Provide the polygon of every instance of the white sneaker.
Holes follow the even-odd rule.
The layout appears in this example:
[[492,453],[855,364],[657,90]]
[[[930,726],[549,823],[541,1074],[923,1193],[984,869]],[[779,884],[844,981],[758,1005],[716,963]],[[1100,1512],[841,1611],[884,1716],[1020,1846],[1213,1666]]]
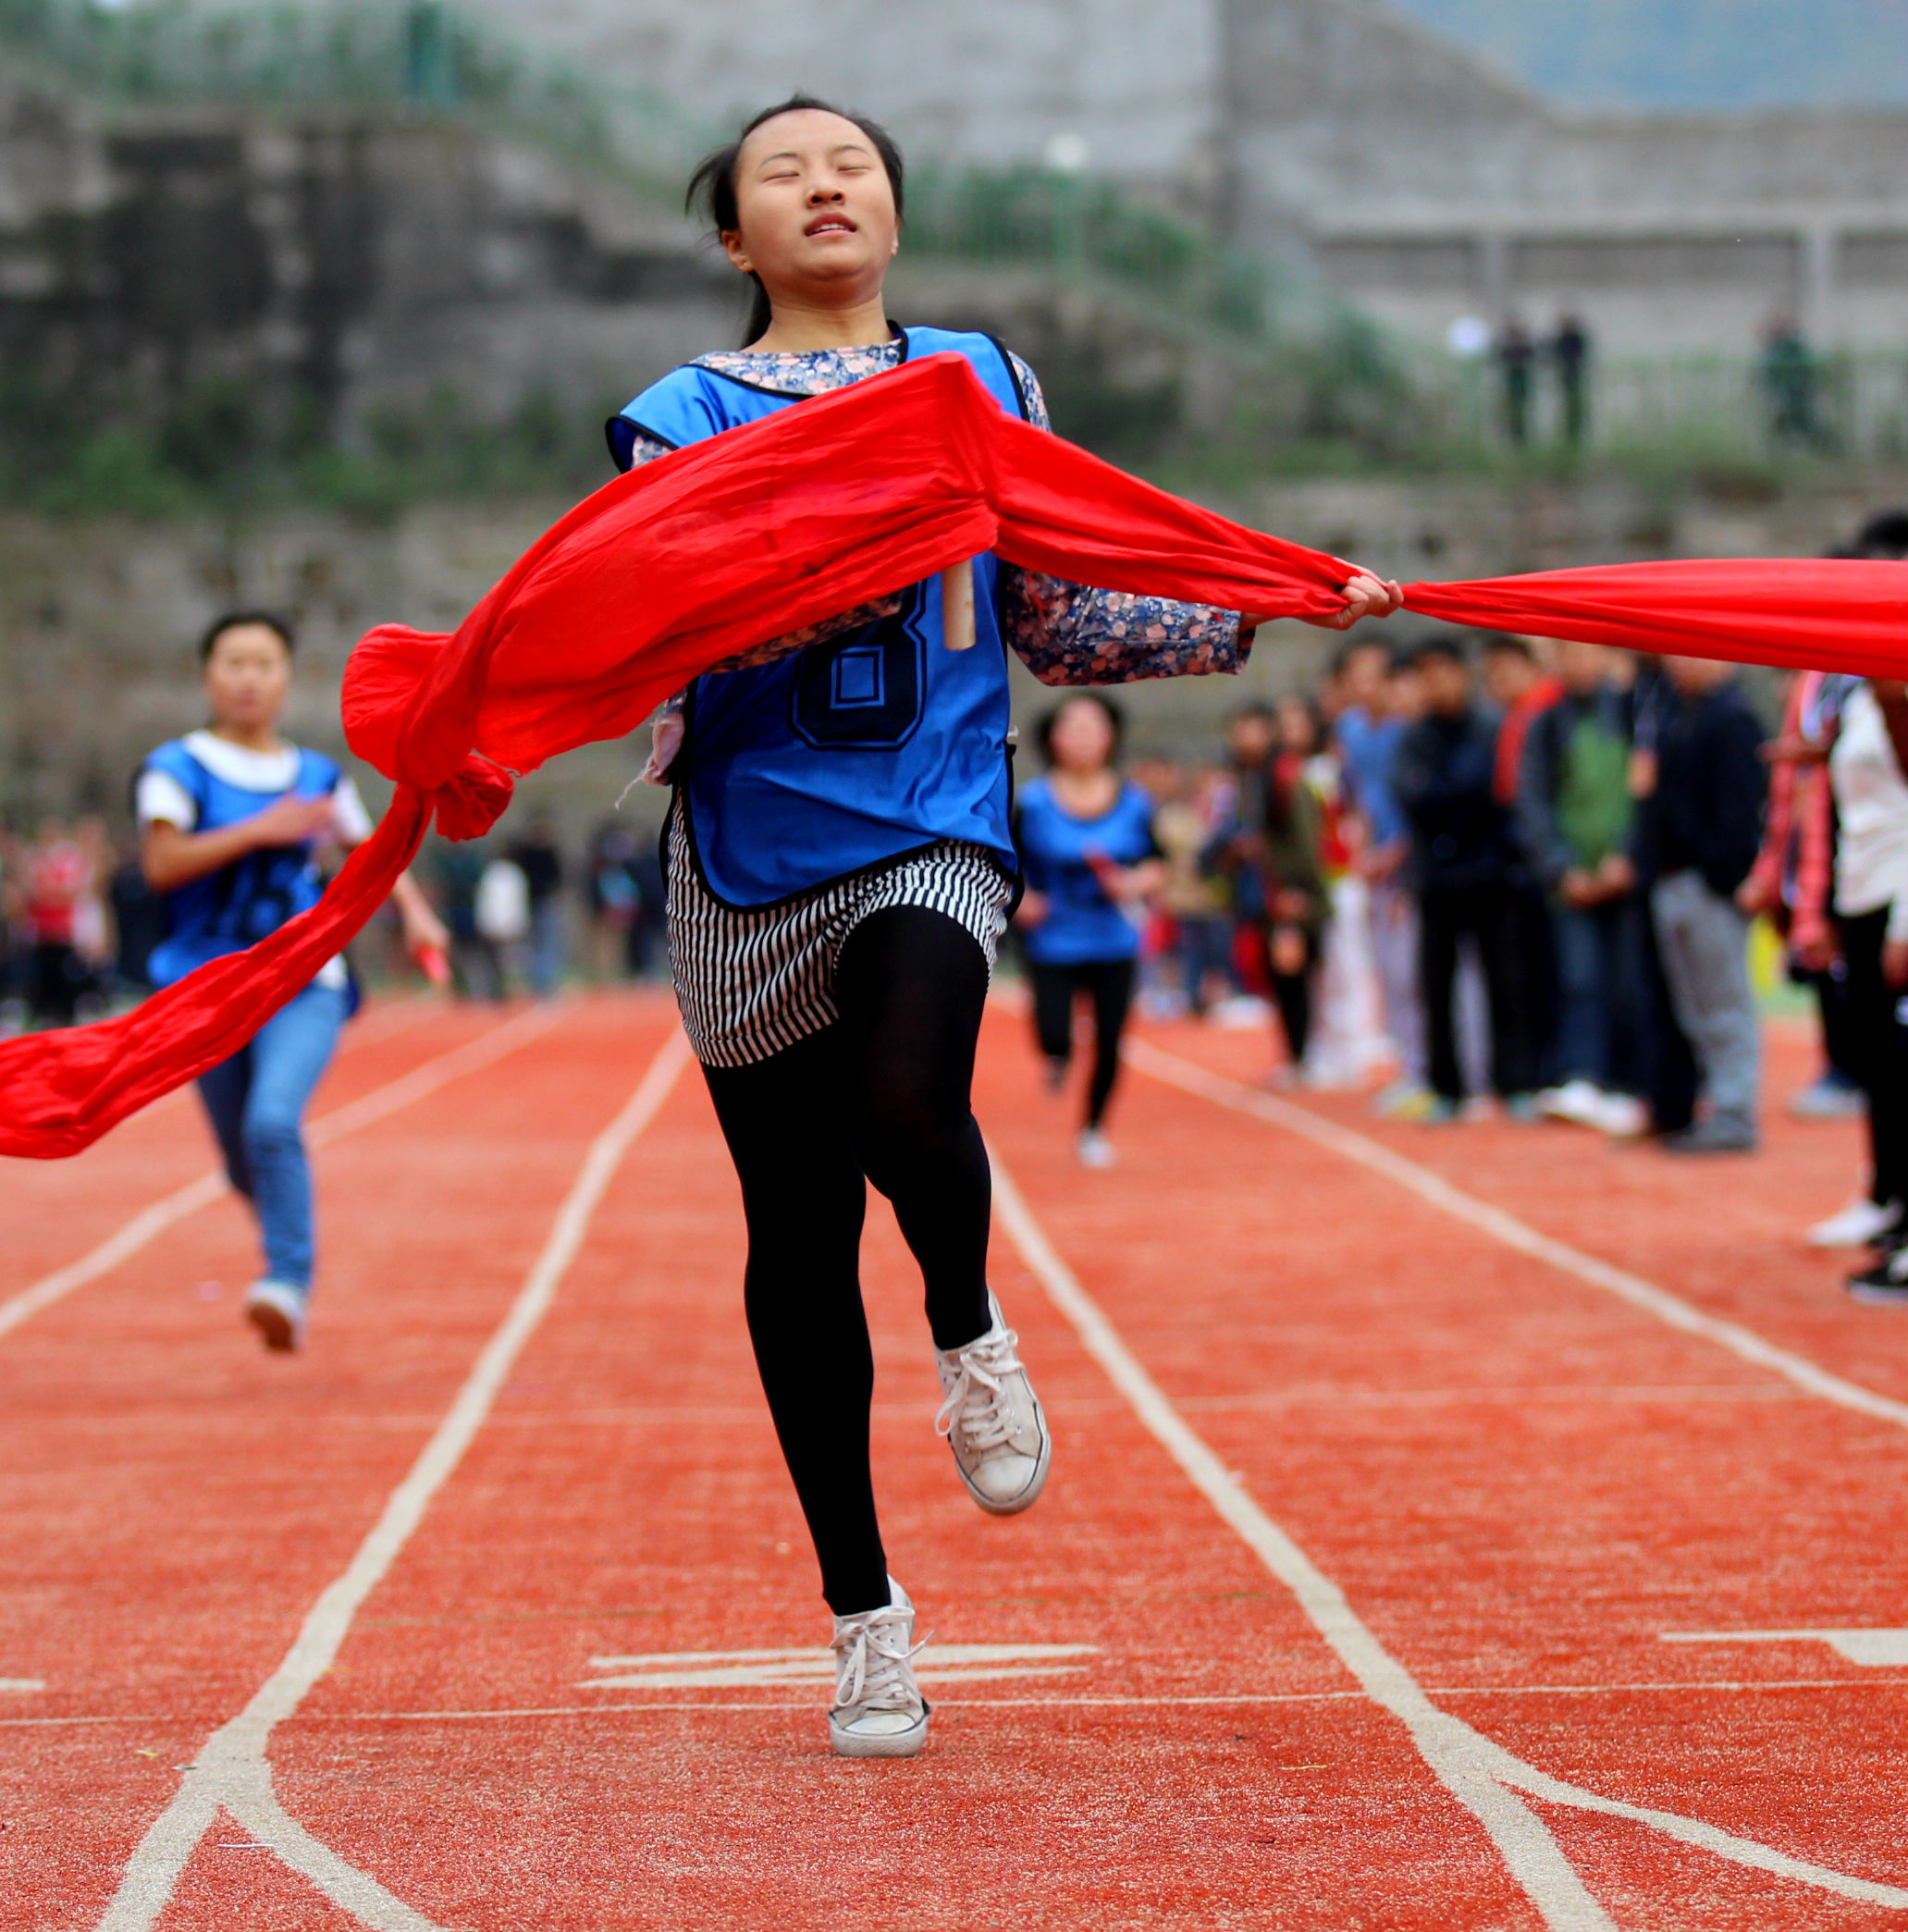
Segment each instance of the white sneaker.
[[1900,1217],[1898,1208],[1863,1198],[1853,1200],[1832,1216],[1812,1226],[1806,1234],[1808,1246],[1826,1249],[1857,1248],[1868,1245],[1896,1226]]
[[945,1398],[936,1419],[936,1431],[947,1436],[960,1477],[976,1504],[991,1513],[1006,1516],[1028,1508],[1040,1494],[1049,1472],[1052,1445],[1044,1416],[1017,1353],[1017,1335],[1006,1326],[996,1298],[989,1292],[992,1326],[978,1340],[956,1351],[936,1351],[936,1364]]
[[1546,1117],[1581,1126],[1596,1126],[1601,1125],[1601,1109],[1606,1096],[1588,1078],[1575,1077],[1557,1087],[1545,1090],[1537,1099],[1538,1110]]
[[1116,1164],[1117,1155],[1115,1148],[1100,1129],[1089,1127],[1081,1130],[1076,1139],[1076,1155],[1081,1165],[1093,1169],[1103,1170]]
[[267,1349],[277,1352],[295,1352],[303,1346],[306,1329],[306,1292],[289,1283],[266,1277],[253,1284],[248,1291],[242,1309],[246,1317],[262,1336]]
[[836,1692],[828,1720],[833,1752],[847,1757],[907,1757],[917,1754],[926,1742],[930,1711],[916,1682],[911,1659],[921,1646],[913,1644],[915,1611],[905,1591],[890,1578],[891,1606],[834,1619],[831,1645],[836,1659]]
[[1650,1126],[1649,1109],[1643,1101],[1633,1095],[1619,1093],[1606,1093],[1601,1096],[1596,1118],[1593,1124],[1607,1136],[1616,1138],[1636,1138],[1646,1133]]

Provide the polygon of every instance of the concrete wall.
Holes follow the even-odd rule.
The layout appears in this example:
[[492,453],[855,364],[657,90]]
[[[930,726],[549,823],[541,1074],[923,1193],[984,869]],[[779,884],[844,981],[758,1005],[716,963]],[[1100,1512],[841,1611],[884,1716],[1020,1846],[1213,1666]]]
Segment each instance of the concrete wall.
[[[149,746],[200,721],[191,643],[212,614],[236,604],[264,603],[290,612],[302,634],[292,734],[339,752],[337,685],[352,643],[373,622],[395,619],[429,629],[450,629],[563,505],[554,500],[498,508],[430,508],[379,524],[290,513],[235,526],[221,523],[72,524],[0,516],[0,808],[18,818],[85,807],[122,815],[129,777]],[[1440,485],[1434,493],[1416,482],[1269,485],[1214,504],[1257,525],[1359,559],[1390,575],[1453,578],[1655,555],[1809,555],[1885,500],[1908,501],[1908,473],[1871,476],[1865,485],[1750,504],[1696,498],[1668,508],[1621,486]],[[1335,640],[1301,625],[1270,628],[1245,678],[1177,681],[1126,688],[1136,748],[1203,756],[1216,742],[1225,713],[1248,695],[1274,695],[1311,676]],[[585,748],[523,781],[522,799],[552,806],[573,838],[608,815],[640,759],[634,744]],[[1021,717],[1032,718],[1054,697],[1022,675],[1017,682]],[[659,796],[643,787],[625,802],[624,815],[653,823]]]
[[481,0],[511,28],[640,79],[718,123],[803,85],[834,92],[888,119],[917,154],[979,164],[1039,161],[1060,134],[1083,142],[1090,164],[1223,221],[1247,244],[1312,264],[1388,319],[1416,334],[1436,334],[1459,314],[1579,307],[1606,345],[1642,349],[1742,346],[1778,307],[1797,311],[1818,339],[1897,344],[1908,334],[1908,113],[1872,110],[1706,115],[1586,115],[1560,109],[1373,0],[982,0],[954,8],[936,0]]
[[366,110],[254,114],[231,109],[116,115],[107,122],[80,105],[0,77],[0,355],[76,409],[116,411],[162,405],[197,383],[222,376],[241,385],[265,432],[285,432],[302,411],[319,433],[353,431],[378,402],[420,401],[448,388],[499,412],[534,387],[579,410],[618,399],[735,327],[732,277],[712,265],[684,224],[636,198],[579,178],[535,150]]

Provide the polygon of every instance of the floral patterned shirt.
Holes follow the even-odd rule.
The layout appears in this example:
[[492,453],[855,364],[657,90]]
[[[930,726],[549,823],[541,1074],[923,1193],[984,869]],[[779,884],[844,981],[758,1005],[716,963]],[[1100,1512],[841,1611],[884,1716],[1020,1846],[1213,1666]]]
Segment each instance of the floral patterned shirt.
[[[1248,658],[1252,636],[1241,634],[1238,613],[1205,606],[1082,586],[1004,563],[1000,566],[999,616],[1003,637],[1040,682],[1052,685],[1105,684],[1181,675],[1239,671]],[[900,365],[903,344],[896,342],[814,351],[718,351],[697,358],[697,365],[766,388],[804,397],[825,393]],[[898,595],[868,603],[745,651],[715,668],[724,671],[761,664],[892,614],[901,607]],[[1017,355],[1011,358],[1036,427],[1052,428],[1038,380]],[[670,447],[639,432],[634,439],[633,467],[667,453]]]

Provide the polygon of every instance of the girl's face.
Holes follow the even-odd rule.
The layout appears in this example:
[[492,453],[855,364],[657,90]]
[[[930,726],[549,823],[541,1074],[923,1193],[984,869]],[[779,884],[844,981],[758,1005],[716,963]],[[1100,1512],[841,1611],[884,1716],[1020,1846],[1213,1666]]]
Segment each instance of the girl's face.
[[722,245],[736,268],[757,275],[772,300],[824,301],[831,306],[875,296],[898,245],[898,222],[892,186],[880,156],[859,127],[840,116],[819,110],[799,110],[778,116],[752,132],[743,145],[736,168],[738,228],[721,233]]
[[229,627],[217,637],[203,669],[203,690],[215,725],[250,732],[275,726],[284,708],[290,687],[292,657],[277,633],[264,624],[239,624]]
[[1303,704],[1288,700],[1280,705],[1278,715],[1280,747],[1285,753],[1309,757],[1316,747],[1316,735],[1311,712]]
[[1053,765],[1065,771],[1084,774],[1104,769],[1111,760],[1114,744],[1114,726],[1100,706],[1089,700],[1074,700],[1061,710],[1051,732],[1050,744]]

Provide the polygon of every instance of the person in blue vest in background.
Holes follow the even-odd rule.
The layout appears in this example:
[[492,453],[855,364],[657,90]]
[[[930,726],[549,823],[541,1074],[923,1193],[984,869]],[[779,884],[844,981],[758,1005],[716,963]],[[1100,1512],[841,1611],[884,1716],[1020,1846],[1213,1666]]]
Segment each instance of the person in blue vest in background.
[[[972,1500],[997,1515],[1026,1509],[1045,1483],[1052,1438],[986,1274],[991,1179],[968,1094],[991,966],[1018,885],[1010,826],[1008,651],[1052,684],[1238,670],[1257,621],[1236,613],[1078,587],[1010,567],[990,556],[748,650],[695,682],[658,718],[646,775],[674,788],[665,833],[671,956],[678,1000],[741,1183],[748,1237],[745,1306],[766,1395],[819,1557],[838,1666],[830,1740],[844,1756],[912,1756],[927,1740],[928,1714],[909,1664],[914,1606],[888,1572],[868,1469],[872,1359],[857,1274],[868,1181],[886,1195],[920,1268],[944,1401],[938,1420]],[[988,335],[892,325],[881,292],[904,215],[903,157],[878,125],[800,95],[759,114],[695,171],[689,195],[754,291],[742,349],[698,356],[634,398],[607,426],[612,457],[622,470],[933,353],[962,354],[1003,410],[1047,426],[1040,388],[1028,367]],[[1343,623],[1397,608],[1397,589],[1360,572],[1348,583]]]
[[[351,848],[370,836],[373,824],[351,778],[329,757],[286,742],[277,730],[291,684],[294,642],[289,627],[273,615],[247,611],[221,616],[205,633],[199,649],[210,724],[154,750],[134,782],[143,871],[150,887],[164,896],[166,931],[149,957],[152,982],[165,988],[214,958],[247,948],[316,903],[325,887],[315,856],[325,847]],[[232,1185],[252,1206],[262,1237],[265,1272],[246,1293],[245,1314],[272,1350],[294,1351],[303,1343],[314,1249],[313,1191],[302,1118],[356,1000],[345,960],[333,959],[240,1050],[197,1083]],[[443,953],[449,935],[407,872],[393,890],[409,947],[419,956]]]
[[1016,915],[1030,971],[1037,1042],[1049,1064],[1051,1085],[1058,1090],[1071,1060],[1074,1005],[1084,995],[1094,1015],[1095,1052],[1076,1151],[1082,1164],[1099,1169],[1113,1165],[1116,1155],[1102,1126],[1117,1077],[1139,951],[1139,930],[1129,912],[1159,887],[1164,872],[1152,828],[1155,807],[1151,796],[1114,767],[1125,723],[1120,710],[1104,695],[1092,691],[1069,699],[1040,720],[1037,738],[1050,770],[1021,789],[1015,823],[1026,887]]

